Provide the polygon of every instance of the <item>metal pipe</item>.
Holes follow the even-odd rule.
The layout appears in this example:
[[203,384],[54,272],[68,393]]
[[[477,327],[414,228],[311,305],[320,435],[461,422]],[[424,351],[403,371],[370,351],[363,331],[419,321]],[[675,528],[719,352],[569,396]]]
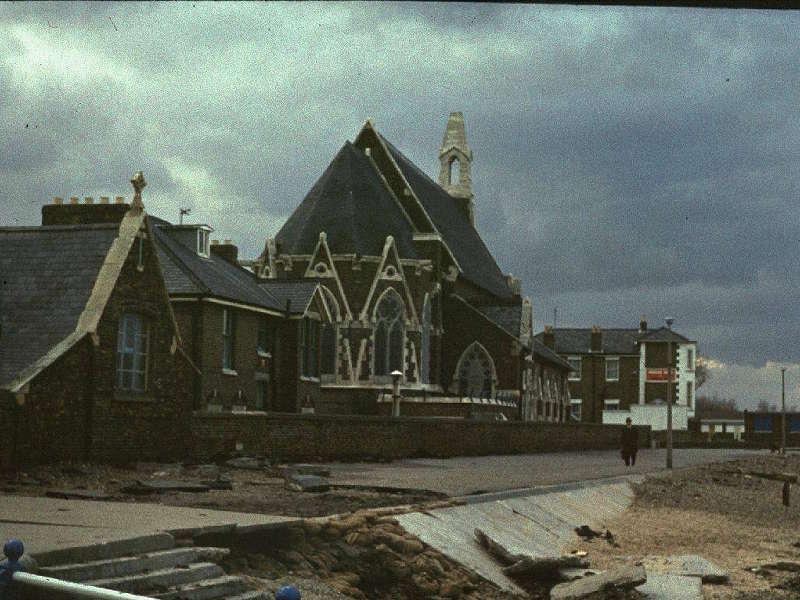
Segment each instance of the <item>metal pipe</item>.
[[73,598],[84,600],[152,600],[152,598],[128,593],[60,580],[55,578],[41,576],[19,571],[12,574],[12,582],[17,586],[68,594]]

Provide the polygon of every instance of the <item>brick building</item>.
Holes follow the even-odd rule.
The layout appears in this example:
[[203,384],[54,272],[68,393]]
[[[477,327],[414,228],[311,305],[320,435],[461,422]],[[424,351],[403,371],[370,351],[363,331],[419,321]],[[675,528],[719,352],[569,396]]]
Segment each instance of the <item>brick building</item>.
[[223,244],[210,242],[211,227],[204,225],[173,225],[159,219],[151,218],[160,259],[173,308],[188,352],[199,369],[192,384],[193,405],[196,409],[217,410],[300,412],[304,406],[313,406],[319,399],[320,329],[330,323],[330,316],[318,282],[311,280],[289,280],[259,279],[237,263],[238,248],[227,239]]
[[696,343],[665,327],[648,331],[646,319],[642,318],[639,329],[569,328],[547,328],[535,337],[570,363],[573,369],[569,376],[570,410],[572,420],[599,423],[624,423],[629,416],[636,425],[649,425],[655,430],[666,429],[667,369],[669,364],[667,347],[671,344],[672,358],[673,428],[687,429],[688,419],[694,417]]
[[77,460],[126,461],[178,457],[186,450],[191,402],[189,381],[194,368],[183,350],[181,336],[169,302],[150,227],[139,196],[144,179],[134,178],[136,193],[133,204],[111,204],[104,197],[101,204],[59,204],[43,207],[42,226],[0,228],[0,273],[0,436],[5,442],[1,461],[26,464],[51,460]]
[[345,144],[274,239],[269,239],[260,258],[248,264],[263,280],[318,280],[333,321],[322,326],[321,394],[316,412],[373,414],[389,412],[391,372],[401,371],[401,390],[405,405],[416,414],[471,414],[492,410],[513,418],[556,421],[566,419],[568,363],[533,339],[531,301],[520,296],[520,280],[502,273],[475,227],[470,173],[472,156],[461,113],[452,113],[449,119],[439,156],[441,167],[439,183],[433,181],[378,132],[369,119],[353,141]]

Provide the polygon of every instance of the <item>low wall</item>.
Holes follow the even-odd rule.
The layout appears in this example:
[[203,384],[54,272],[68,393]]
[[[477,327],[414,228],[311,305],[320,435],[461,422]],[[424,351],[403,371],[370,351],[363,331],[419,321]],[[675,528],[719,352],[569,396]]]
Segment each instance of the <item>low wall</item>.
[[[534,423],[467,420],[463,419],[365,416],[225,413],[197,413],[192,415],[192,444],[194,459],[209,460],[239,452],[269,456],[277,460],[326,460],[393,459],[408,457],[444,457],[610,449],[618,449],[622,426],[576,423]],[[640,446],[649,444],[649,427],[640,427]]]

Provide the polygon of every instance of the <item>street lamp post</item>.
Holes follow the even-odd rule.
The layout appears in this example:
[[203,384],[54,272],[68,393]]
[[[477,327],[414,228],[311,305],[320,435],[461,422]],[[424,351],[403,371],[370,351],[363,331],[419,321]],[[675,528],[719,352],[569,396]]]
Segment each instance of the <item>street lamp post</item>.
[[[667,452],[666,461],[666,469],[673,469],[673,446],[672,431],[673,427],[672,416],[672,346],[671,337],[668,337],[667,344],[668,365],[667,380],[667,420],[666,443]],[[673,317],[666,317],[665,322],[668,330],[671,332],[671,328],[674,321]]]
[[393,383],[393,390],[392,417],[400,417],[400,392],[399,387],[402,376],[402,372],[396,369],[397,370],[392,371],[391,375]]
[[786,453],[786,418],[785,395],[785,374],[786,368],[782,366],[781,371],[782,397],[782,411],[781,434],[781,447],[780,451],[782,455]]

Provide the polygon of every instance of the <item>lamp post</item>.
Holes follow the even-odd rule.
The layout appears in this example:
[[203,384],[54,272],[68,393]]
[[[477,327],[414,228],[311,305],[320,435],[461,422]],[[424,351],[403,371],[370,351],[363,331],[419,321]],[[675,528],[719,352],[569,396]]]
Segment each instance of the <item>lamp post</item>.
[[782,366],[781,371],[782,399],[782,407],[781,436],[781,446],[780,453],[783,455],[786,451],[786,418],[785,395],[785,374],[786,368]]
[[392,397],[393,401],[392,408],[392,417],[400,417],[400,393],[399,391],[400,381],[402,377],[402,372],[398,370],[391,371],[391,375],[393,384],[393,392]]
[[[667,453],[666,460],[666,469],[673,469],[673,454],[672,425],[672,347],[671,336],[668,336],[667,345],[668,364],[667,381],[667,419],[666,442]],[[668,330],[671,332],[671,328],[674,321],[673,317],[666,317],[665,322]]]

